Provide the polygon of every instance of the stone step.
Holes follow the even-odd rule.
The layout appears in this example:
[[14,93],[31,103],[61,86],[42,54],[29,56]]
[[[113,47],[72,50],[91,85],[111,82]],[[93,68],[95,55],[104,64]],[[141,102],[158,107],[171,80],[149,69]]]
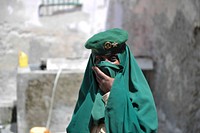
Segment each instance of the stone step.
[[17,133],[17,123],[8,123],[10,124],[0,125],[0,133]]
[[[0,124],[2,125],[7,124],[12,122],[14,118],[13,119],[14,111],[13,113],[15,106],[15,101],[7,99],[0,99]],[[16,114],[16,109],[15,112]]]

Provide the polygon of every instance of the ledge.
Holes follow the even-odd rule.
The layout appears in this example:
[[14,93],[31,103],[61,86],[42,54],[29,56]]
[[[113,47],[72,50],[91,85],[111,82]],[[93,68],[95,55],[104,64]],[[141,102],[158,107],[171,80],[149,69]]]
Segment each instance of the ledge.
[[[30,67],[28,68],[18,68],[18,73],[52,73],[56,73],[59,69],[60,68],[64,70],[61,72],[68,73],[84,73],[86,67],[88,62],[88,59],[74,59],[56,58],[49,58],[51,59],[46,59],[43,63],[45,62],[46,69],[45,70],[41,70],[40,67],[40,65],[36,65],[30,64]],[[136,60],[139,66],[142,70],[152,70],[154,69],[153,64],[153,60],[149,58],[141,57],[136,57]]]

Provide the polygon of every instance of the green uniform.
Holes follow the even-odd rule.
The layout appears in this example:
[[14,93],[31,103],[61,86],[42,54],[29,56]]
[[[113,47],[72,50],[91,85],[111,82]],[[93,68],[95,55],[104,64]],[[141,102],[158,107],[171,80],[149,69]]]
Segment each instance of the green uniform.
[[[127,34],[124,30],[118,29],[112,29],[107,31],[99,33],[95,35],[86,42],[86,48],[92,49],[92,53],[90,57],[86,68],[85,73],[82,84],[80,88],[78,100],[70,123],[66,129],[68,133],[90,133],[91,128],[94,124],[105,123],[106,129],[106,133],[156,133],[158,125],[156,108],[154,102],[152,94],[148,84],[143,74],[136,61],[125,42],[128,38]],[[114,80],[106,106],[105,105],[102,99],[102,93],[98,87],[92,68],[95,64],[93,55],[97,54],[101,55],[110,54],[114,53],[118,53],[118,57],[120,62],[120,66],[116,68],[117,71],[114,75]]]

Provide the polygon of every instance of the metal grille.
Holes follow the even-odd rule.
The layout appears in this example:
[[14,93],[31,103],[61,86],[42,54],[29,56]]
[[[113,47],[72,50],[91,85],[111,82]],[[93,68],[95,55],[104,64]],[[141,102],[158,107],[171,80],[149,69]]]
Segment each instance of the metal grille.
[[39,6],[38,12],[39,16],[44,16],[53,15],[57,13],[65,11],[74,9],[78,7],[80,7],[83,5],[78,1],[80,0],[42,0],[41,4]]

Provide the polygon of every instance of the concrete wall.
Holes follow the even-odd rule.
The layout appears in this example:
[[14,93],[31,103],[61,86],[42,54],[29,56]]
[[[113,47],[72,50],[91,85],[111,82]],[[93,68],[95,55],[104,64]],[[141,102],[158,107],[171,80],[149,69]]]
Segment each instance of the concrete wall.
[[16,100],[16,77],[18,62],[18,55],[19,51],[23,51],[29,55],[29,64],[39,64],[41,58],[55,58],[53,57],[62,58],[87,58],[90,51],[86,50],[83,45],[90,34],[87,28],[88,24],[88,18],[89,16],[81,11],[81,8],[77,8],[73,10],[66,10],[51,16],[47,16],[39,17],[38,12],[38,7],[42,0],[2,0],[0,3],[0,31],[1,29],[0,38],[0,62],[1,60],[0,69],[0,99],[11,99]]
[[[54,82],[56,77],[56,71],[33,71],[29,72],[19,72],[18,77],[17,83],[18,89],[17,96],[18,98],[17,103],[17,109],[18,113],[17,118],[18,129],[18,133],[28,133],[32,127],[46,127],[47,122],[49,113],[52,94]],[[64,70],[66,71],[62,71],[57,83],[53,104],[53,107],[50,124],[50,132],[64,132],[71,118],[77,98],[80,85],[82,81],[83,75],[83,71],[68,71]]]
[[[33,68],[37,69],[41,62],[41,59],[52,58],[63,58],[71,60],[75,60],[79,59],[83,60],[88,58],[90,51],[84,48],[84,44],[89,37],[94,33],[104,30],[108,1],[101,0],[91,2],[84,0],[78,0],[82,3],[85,2],[83,7],[66,6],[58,7],[50,7],[41,9],[40,12],[43,16],[39,16],[39,6],[42,0],[1,0],[0,3],[0,51],[0,118],[0,128],[5,125],[14,122],[17,123],[15,118],[13,122],[13,116],[16,118],[16,110],[13,114],[13,107],[18,105],[19,104],[17,96],[17,79],[18,55],[20,51],[24,51],[29,57],[29,65]],[[31,112],[24,112],[25,114],[21,115],[20,109],[19,111],[20,115],[19,120],[26,120],[24,115]],[[64,106],[60,107],[67,111],[60,113],[64,115],[71,114]],[[3,133],[17,132],[15,131],[9,131],[10,129],[6,127],[6,129],[1,132]],[[25,123],[24,126],[27,124],[31,126],[36,126],[32,123]],[[85,66],[79,64],[78,68],[84,68]],[[38,126],[45,124],[38,120],[40,122]],[[61,125],[62,129],[65,129],[67,122],[64,127]],[[23,79],[25,83],[29,78]],[[23,123],[19,123],[19,126],[22,127]],[[97,15],[101,14],[101,20]],[[47,81],[51,82],[53,81],[47,78]],[[48,87],[52,84],[48,83]],[[27,127],[25,131],[29,131]],[[68,117],[61,117],[64,119]],[[79,90],[79,87],[75,88]],[[17,101],[17,105],[14,102]],[[59,112],[61,110],[55,110]],[[77,85],[81,83],[78,82]],[[25,106],[28,107],[32,106]]]
[[[51,9],[55,10],[54,14],[48,16],[44,16],[40,17],[38,14],[39,5],[42,0],[1,0],[0,3],[0,61],[0,127],[4,129],[2,129],[2,133],[16,132],[16,110],[13,109],[17,100],[17,77],[18,57],[18,53],[23,50],[29,57],[29,64],[38,67],[40,64],[42,58],[61,58],[80,59],[84,59],[88,57],[90,51],[84,48],[84,44],[88,37],[90,36],[89,15],[81,11],[81,8],[74,8],[72,7],[68,9],[58,8],[64,10],[56,10],[55,11],[56,7],[52,7]],[[11,123],[15,123],[12,130],[13,126],[6,126]]]
[[[100,0],[98,2],[92,1],[94,2],[79,0],[83,5],[82,7],[65,6],[61,7],[54,7],[42,8],[40,11],[43,16],[39,16],[39,6],[42,0],[0,0],[0,7],[1,10],[0,15],[0,62],[1,60],[0,69],[0,99],[11,99],[16,100],[16,93],[9,93],[12,92],[16,92],[16,77],[18,62],[18,53],[23,50],[29,57],[29,64],[33,64],[36,65],[40,64],[41,58],[63,58],[78,59],[82,58],[87,59],[90,53],[90,51],[84,48],[84,44],[91,35],[97,32],[101,31],[105,29],[105,23],[108,1]],[[102,19],[96,16],[100,14]]]
[[[144,56],[151,57],[154,62],[154,75],[151,81],[153,86],[152,89],[156,103],[159,116],[159,133],[195,133],[200,131],[200,111],[199,90],[200,86],[199,82],[200,78],[200,37],[200,0],[172,0],[168,1],[164,0],[137,0],[130,0],[126,1],[118,0],[112,0],[110,6],[110,10],[108,18],[108,27],[120,26],[128,30],[130,38],[128,42],[135,56]],[[121,12],[119,17],[123,19],[119,19],[115,7],[118,7]]]

